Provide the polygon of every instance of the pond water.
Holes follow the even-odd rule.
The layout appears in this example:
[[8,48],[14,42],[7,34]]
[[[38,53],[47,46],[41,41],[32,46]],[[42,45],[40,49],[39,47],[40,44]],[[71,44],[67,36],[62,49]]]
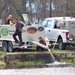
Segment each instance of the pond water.
[[3,69],[5,70],[1,69],[0,71],[0,75],[75,75],[75,67],[46,67],[48,68],[44,67],[46,68],[30,68],[26,69],[28,68],[18,69]]
[[[65,68],[64,66],[60,66],[60,65],[63,65],[63,63],[57,62],[55,61],[55,59],[51,53],[52,57],[54,59],[55,62],[51,64],[52,63],[48,64],[49,65],[49,67],[43,67],[44,68],[0,69],[0,75],[75,75],[75,66],[66,66]],[[59,67],[56,67],[56,65],[59,65]],[[64,63],[64,64],[66,64]],[[52,66],[52,67],[51,67]]]

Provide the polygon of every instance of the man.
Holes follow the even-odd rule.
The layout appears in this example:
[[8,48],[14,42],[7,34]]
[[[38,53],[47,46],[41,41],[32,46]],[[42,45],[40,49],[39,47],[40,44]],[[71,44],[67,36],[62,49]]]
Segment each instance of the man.
[[[46,45],[46,43],[42,37],[37,38],[39,39],[39,43],[44,44],[42,45]],[[45,51],[47,50],[39,46],[38,46],[36,47],[37,51]]]
[[10,24],[11,25],[15,23],[13,19],[12,15],[9,15],[6,20],[6,24]]
[[[23,45],[22,36],[22,27],[24,26],[21,22],[20,23],[18,19],[15,20],[16,26],[15,25],[16,29],[16,30],[14,34],[13,33],[13,37],[15,41],[15,43],[19,43],[20,46]],[[15,37],[18,36],[19,40]]]

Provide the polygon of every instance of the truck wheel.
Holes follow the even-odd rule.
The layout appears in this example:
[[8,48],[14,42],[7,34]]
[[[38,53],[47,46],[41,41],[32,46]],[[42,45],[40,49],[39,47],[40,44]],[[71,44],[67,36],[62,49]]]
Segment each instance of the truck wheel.
[[9,52],[13,52],[13,45],[11,41],[9,41],[8,44],[8,50]]
[[63,43],[62,39],[59,39],[58,42],[58,47],[61,51],[62,50],[66,49],[66,44]]
[[3,41],[2,43],[2,47],[5,53],[6,51],[7,53],[8,48],[7,45],[8,45],[7,41]]

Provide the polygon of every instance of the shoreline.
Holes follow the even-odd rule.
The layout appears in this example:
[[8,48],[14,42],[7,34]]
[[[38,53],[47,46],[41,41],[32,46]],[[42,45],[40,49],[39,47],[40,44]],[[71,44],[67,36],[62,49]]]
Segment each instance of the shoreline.
[[[60,53],[62,52],[57,53],[53,53],[53,54],[58,62],[53,62],[55,61],[51,62],[52,61],[48,59],[52,59],[50,57],[50,53],[48,52],[15,52],[13,53],[6,53],[6,55],[3,54],[0,59],[1,59],[0,64],[0,69],[5,69],[12,68],[10,69],[15,68],[36,68],[51,67],[61,67],[74,66],[75,68],[74,64],[75,66],[75,63],[71,62],[72,63],[67,62],[69,63],[66,63],[63,61],[67,59],[68,60],[70,60],[70,58],[68,59],[68,57],[65,57],[65,53],[64,52]],[[71,59],[72,61],[72,56]]]
[[43,64],[39,65],[28,65],[26,66],[22,65],[24,66],[18,65],[19,66],[13,65],[15,66],[11,65],[13,66],[7,65],[0,65],[0,69],[16,69],[29,68],[50,68],[55,67],[55,68],[60,67],[64,68],[62,67],[75,67],[75,64],[69,63],[59,63],[61,64],[57,63],[47,63],[49,64],[45,64],[41,65]]

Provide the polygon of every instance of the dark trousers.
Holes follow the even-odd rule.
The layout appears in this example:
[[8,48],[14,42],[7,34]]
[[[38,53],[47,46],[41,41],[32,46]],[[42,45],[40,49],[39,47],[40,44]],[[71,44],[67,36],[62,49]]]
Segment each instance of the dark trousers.
[[[13,34],[13,37],[16,43],[19,43],[19,41],[21,45],[22,43],[22,33],[17,31]],[[15,37],[18,36],[19,40]]]
[[47,51],[47,50],[39,46],[37,46],[36,49],[38,51]]

